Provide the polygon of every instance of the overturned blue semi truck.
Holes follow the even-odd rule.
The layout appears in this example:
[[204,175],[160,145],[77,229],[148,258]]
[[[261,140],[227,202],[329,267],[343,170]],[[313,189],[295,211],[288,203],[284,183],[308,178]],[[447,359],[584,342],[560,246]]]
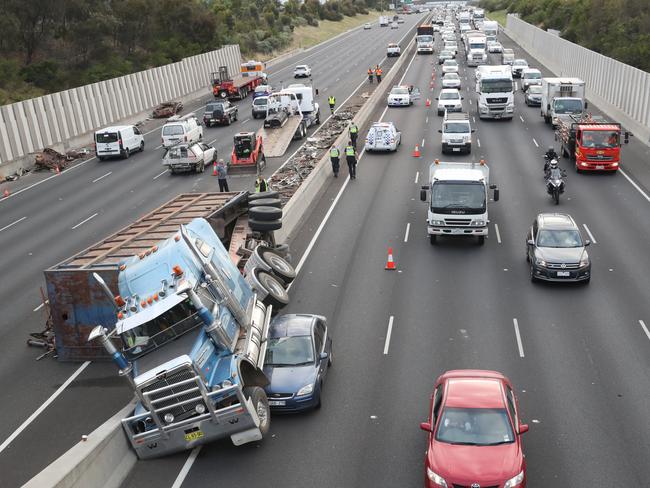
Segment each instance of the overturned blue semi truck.
[[120,374],[131,384],[138,401],[134,414],[122,421],[128,439],[141,459],[157,457],[229,436],[235,446],[260,439],[269,429],[270,413],[264,387],[269,383],[263,371],[269,325],[272,314],[288,302],[286,288],[296,274],[286,259],[287,248],[276,244],[271,230],[276,224],[258,226],[250,217],[269,216],[281,217],[281,213],[269,211],[270,199],[263,200],[266,210],[261,212],[250,195],[192,194],[181,195],[121,231],[70,259],[46,271],[51,317],[75,325],[74,334],[55,322],[58,354],[66,359],[109,357],[117,364]]

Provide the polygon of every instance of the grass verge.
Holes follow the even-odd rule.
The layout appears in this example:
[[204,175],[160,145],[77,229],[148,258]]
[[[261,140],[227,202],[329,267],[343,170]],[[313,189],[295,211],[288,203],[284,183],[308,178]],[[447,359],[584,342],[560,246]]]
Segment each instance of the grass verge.
[[489,12],[486,14],[489,19],[494,21],[494,20],[498,22],[502,27],[506,26],[507,11],[504,9],[505,10],[500,10]]

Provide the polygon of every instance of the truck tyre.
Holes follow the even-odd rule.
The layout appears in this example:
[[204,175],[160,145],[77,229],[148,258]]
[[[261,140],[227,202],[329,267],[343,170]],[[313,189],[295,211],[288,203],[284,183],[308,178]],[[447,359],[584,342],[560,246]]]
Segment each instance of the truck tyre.
[[276,207],[264,206],[254,206],[249,208],[249,217],[259,221],[267,222],[277,220],[282,218],[282,210]]
[[222,91],[219,93],[219,97],[223,99],[226,99],[228,95],[226,91]]
[[248,387],[244,388],[244,394],[246,398],[250,399],[256,412],[260,422],[259,429],[263,437],[268,433],[270,426],[270,410],[267,396],[262,387],[254,386],[256,387]]
[[198,173],[203,173],[205,168],[205,163],[202,161],[196,165],[195,172]]
[[248,222],[250,229],[256,232],[268,232],[278,230],[282,227],[282,220],[266,221],[261,221],[250,218]]
[[268,206],[276,208],[282,208],[282,201],[278,198],[262,198],[255,200],[249,201],[249,209],[254,207],[263,206]]
[[275,199],[279,197],[279,193],[276,191],[265,191],[267,192],[253,193],[249,194],[248,197],[248,201],[249,203],[257,200],[271,198]]
[[139,151],[142,152],[144,151],[144,147],[145,147],[144,141],[141,141],[139,148]]
[[485,236],[478,236],[478,244],[480,245],[484,245],[485,241]]
[[437,241],[437,236],[434,234],[430,234],[430,243],[431,245],[435,245]]
[[257,273],[257,279],[268,293],[266,297],[263,301],[266,305],[272,305],[274,309],[278,310],[285,306],[289,303],[289,297],[288,293],[284,287],[284,284],[276,277],[264,271],[259,270]]
[[270,251],[264,251],[260,254],[263,260],[268,266],[270,266],[274,275],[279,278],[287,285],[291,283],[295,279],[296,275],[294,267],[282,257],[275,253]]

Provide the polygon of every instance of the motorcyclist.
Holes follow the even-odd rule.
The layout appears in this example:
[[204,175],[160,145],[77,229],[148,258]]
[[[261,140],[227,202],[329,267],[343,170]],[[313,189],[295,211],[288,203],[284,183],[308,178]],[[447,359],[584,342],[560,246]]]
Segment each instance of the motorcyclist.
[[562,171],[559,167],[558,163],[556,159],[552,159],[549,164],[549,169],[547,179],[562,179],[564,175],[563,175]]
[[555,151],[553,147],[554,146],[549,146],[549,147],[544,156],[545,160],[544,169],[544,173],[546,177],[548,177],[549,171],[549,167],[550,163],[552,160],[556,160],[556,164],[559,157]]

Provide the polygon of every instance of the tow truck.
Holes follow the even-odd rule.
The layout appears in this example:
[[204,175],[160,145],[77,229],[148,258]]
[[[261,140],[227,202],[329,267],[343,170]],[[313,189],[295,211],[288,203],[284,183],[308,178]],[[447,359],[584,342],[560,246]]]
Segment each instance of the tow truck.
[[227,66],[220,66],[217,72],[211,73],[211,83],[213,96],[217,98],[233,100],[246,98],[258,85],[265,83],[267,78],[265,73],[261,70],[263,67],[262,63],[251,61],[241,64],[241,74],[231,77]]

